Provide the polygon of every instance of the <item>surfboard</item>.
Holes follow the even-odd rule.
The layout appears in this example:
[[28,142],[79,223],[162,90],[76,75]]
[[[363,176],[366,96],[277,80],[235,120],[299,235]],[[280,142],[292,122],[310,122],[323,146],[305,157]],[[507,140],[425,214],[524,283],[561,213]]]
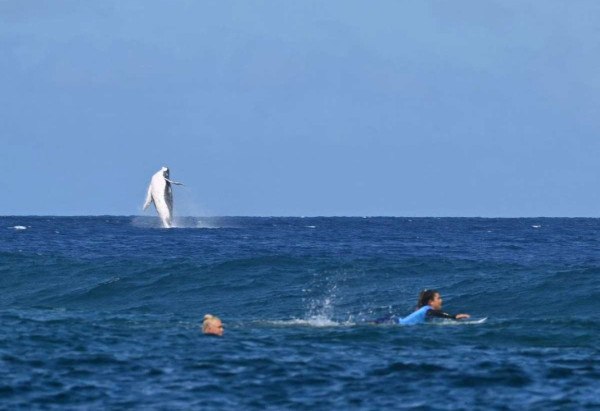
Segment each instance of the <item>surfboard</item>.
[[431,321],[427,322],[427,324],[436,325],[450,325],[454,326],[461,325],[470,325],[481,324],[487,321],[487,317],[483,317],[485,318],[478,318],[462,320],[451,320],[447,319],[436,321]]
[[470,319],[462,321],[458,321],[461,323],[470,324],[481,324],[487,321],[487,317],[483,317],[485,318],[474,319]]

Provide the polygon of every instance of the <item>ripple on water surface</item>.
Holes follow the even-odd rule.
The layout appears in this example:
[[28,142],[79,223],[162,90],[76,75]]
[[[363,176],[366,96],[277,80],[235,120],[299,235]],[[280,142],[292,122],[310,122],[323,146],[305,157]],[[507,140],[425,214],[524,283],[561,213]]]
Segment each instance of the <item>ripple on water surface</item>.
[[[600,379],[599,348],[600,324],[595,315],[600,289],[600,221],[591,219],[509,219],[281,218],[182,220],[180,229],[160,230],[153,220],[126,217],[78,218],[0,217],[0,261],[0,409],[87,409],[94,408],[179,409],[477,409],[593,409],[600,406],[596,382]],[[489,318],[482,324],[443,324],[409,327],[370,324],[369,320],[389,315],[404,315],[413,309],[418,290],[433,287],[441,289],[445,310]],[[224,338],[204,337],[199,330],[201,317],[208,312],[222,316],[226,327]]]

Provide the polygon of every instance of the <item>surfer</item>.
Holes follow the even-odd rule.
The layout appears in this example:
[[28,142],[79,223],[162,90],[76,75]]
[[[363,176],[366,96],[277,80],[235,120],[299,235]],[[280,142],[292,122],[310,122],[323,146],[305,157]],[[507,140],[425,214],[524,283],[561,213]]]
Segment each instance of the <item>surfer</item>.
[[427,290],[427,289],[420,292],[416,309],[415,311],[406,317],[398,319],[398,323],[402,325],[410,325],[423,323],[432,319],[436,318],[456,320],[466,319],[470,318],[470,314],[459,314],[453,315],[443,312],[442,309],[443,300],[440,294],[437,290]]
[[220,319],[216,316],[209,314],[205,314],[203,321],[203,325],[202,329],[204,334],[211,335],[222,336],[224,331],[222,323]]
[[409,325],[420,324],[433,319],[437,318],[455,320],[467,319],[470,318],[470,314],[460,314],[452,315],[442,311],[442,307],[443,301],[440,294],[437,290],[427,290],[427,289],[420,292],[418,299],[417,306],[414,312],[403,318],[398,318],[392,314],[372,321],[376,324],[391,323],[397,323],[401,325]]

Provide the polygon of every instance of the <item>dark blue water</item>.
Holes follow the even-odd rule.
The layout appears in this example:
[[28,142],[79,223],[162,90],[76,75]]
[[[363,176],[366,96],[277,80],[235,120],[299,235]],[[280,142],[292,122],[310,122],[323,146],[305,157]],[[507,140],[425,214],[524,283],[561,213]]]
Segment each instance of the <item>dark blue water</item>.
[[[87,409],[91,408],[182,409],[501,409],[597,409],[600,405],[600,219],[265,218],[186,219],[178,223],[185,228],[167,230],[154,227],[156,219],[133,217],[0,217],[0,409]],[[439,288],[446,312],[469,312],[474,318],[489,317],[484,324],[433,324],[410,327],[371,325],[365,321],[388,314],[410,314],[420,288]],[[202,336],[198,326],[205,312],[219,315],[225,322],[224,338]]]

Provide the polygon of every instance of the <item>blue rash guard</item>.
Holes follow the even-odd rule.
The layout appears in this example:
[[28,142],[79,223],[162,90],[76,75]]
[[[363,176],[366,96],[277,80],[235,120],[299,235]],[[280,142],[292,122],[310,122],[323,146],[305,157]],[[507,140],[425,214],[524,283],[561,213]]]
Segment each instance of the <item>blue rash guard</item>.
[[426,322],[427,316],[427,312],[432,309],[428,304],[415,311],[406,317],[398,319],[398,323],[401,325],[414,325]]
[[450,319],[457,320],[456,315],[451,315],[441,311],[442,310],[436,310],[428,305],[422,307],[406,317],[397,320],[400,325],[412,325],[424,323],[428,320],[435,318]]
[[396,323],[403,325],[414,325],[424,323],[433,319],[448,319],[457,320],[457,315],[453,315],[434,309],[428,305],[418,309],[409,315],[403,318],[398,318],[393,315],[388,315],[374,320],[371,322],[375,324]]

